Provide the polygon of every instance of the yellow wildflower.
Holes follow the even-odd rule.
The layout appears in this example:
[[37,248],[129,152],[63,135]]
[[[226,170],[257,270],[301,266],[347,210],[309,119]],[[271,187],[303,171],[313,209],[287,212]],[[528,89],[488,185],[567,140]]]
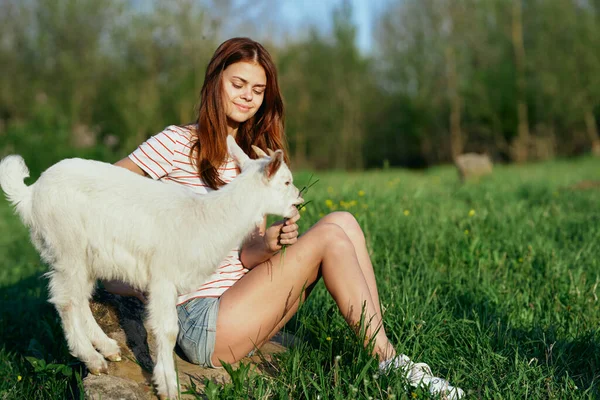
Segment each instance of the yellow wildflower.
[[327,341],[331,341],[331,337],[328,336],[326,339]]
[[358,196],[359,196],[361,197],[365,195],[365,191],[363,190],[359,190],[358,192]]
[[388,187],[391,187],[396,185],[400,182],[400,178],[396,178],[387,182]]
[[410,211],[407,209],[405,210],[403,211],[405,212],[403,212],[405,216],[409,216],[410,215]]
[[331,199],[327,199],[325,202],[326,206],[330,208],[334,207],[333,206],[333,201]]
[[319,213],[319,218],[322,218],[326,215],[324,213]]
[[523,262],[523,258],[520,257],[518,260],[519,263],[522,263]]
[[470,216],[468,217],[473,217],[476,213],[474,209],[471,209],[468,214]]
[[357,205],[357,201],[355,200],[347,201],[341,200],[339,203],[342,208],[347,209],[348,209]]
[[20,381],[22,380],[22,376],[18,375],[17,380]]
[[469,235],[469,231],[467,228],[464,232],[465,235]]

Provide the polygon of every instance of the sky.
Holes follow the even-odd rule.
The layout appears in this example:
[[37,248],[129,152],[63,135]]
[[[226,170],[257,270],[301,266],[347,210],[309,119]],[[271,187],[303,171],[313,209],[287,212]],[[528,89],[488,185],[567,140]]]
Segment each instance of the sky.
[[[271,16],[271,20],[275,19],[280,26],[278,32],[283,31],[292,36],[299,35],[306,31],[309,26],[316,26],[323,32],[327,32],[331,29],[332,15],[333,9],[341,4],[343,0],[272,0],[264,3],[274,9],[275,14]],[[349,0],[353,8],[353,16],[357,29],[357,45],[363,52],[368,53],[373,41],[372,40],[373,19],[383,7],[387,0]],[[142,11],[149,9],[162,0],[130,0],[134,7]],[[238,12],[248,12],[247,7],[253,4],[251,0],[228,0],[233,4],[239,7]],[[240,24],[239,19],[234,19],[230,34],[245,34],[245,29]],[[192,0],[214,7],[214,2],[220,0]],[[260,12],[265,12],[261,7]]]
[[[282,0],[279,7],[283,17],[289,24],[292,31],[300,30],[308,24],[312,24],[323,25],[325,29],[330,29],[332,9],[342,3],[341,0]],[[372,19],[384,4],[384,0],[350,0],[353,7],[353,14],[355,22],[357,26],[357,44],[361,50],[368,52],[372,44],[372,32],[373,26]]]

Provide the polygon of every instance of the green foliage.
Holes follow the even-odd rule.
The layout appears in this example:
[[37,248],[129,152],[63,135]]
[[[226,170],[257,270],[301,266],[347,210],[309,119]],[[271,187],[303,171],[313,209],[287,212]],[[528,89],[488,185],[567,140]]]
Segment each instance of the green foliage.
[[352,9],[347,1],[333,11],[333,37],[326,37],[315,30],[311,31],[308,39],[291,44],[277,52],[277,62],[279,67],[281,84],[288,114],[287,132],[294,161],[298,167],[315,166],[321,168],[355,169],[364,167],[362,151],[366,138],[366,131],[363,125],[363,111],[368,99],[365,95],[369,90],[368,60],[360,54],[356,46],[356,29],[352,21]]
[[[496,159],[511,161],[519,148],[526,148],[530,161],[589,152],[594,145],[600,151],[598,120],[600,108],[600,31],[598,2],[571,0],[397,0],[386,2],[374,15],[373,49],[363,54],[357,46],[357,29],[351,2],[343,1],[330,14],[330,31],[311,26],[304,35],[277,42],[256,35],[266,45],[276,60],[287,112],[286,129],[292,157],[296,167],[350,169],[396,165],[419,167],[451,161],[453,144],[459,151],[486,151]],[[89,153],[112,161],[131,152],[143,140],[171,124],[184,124],[194,120],[205,67],[222,37],[245,35],[247,25],[263,26],[266,15],[259,10],[270,8],[270,0],[253,2],[253,12],[237,13],[231,1],[210,5],[188,0],[139,7],[126,0],[32,1],[5,0],[0,5],[0,66],[0,153],[11,151],[49,153],[48,160],[72,153],[74,148],[93,148]],[[520,69],[515,58],[516,43],[514,5],[520,5],[524,59]],[[529,129],[530,138],[517,141],[519,122]],[[521,100],[529,117],[524,122],[517,109]],[[21,137],[25,131],[35,132],[30,139]],[[260,21],[254,21],[253,13],[260,13]]]
[[[380,122],[378,138],[388,139],[378,149],[379,159],[393,159],[406,148],[412,148],[410,157],[419,156],[428,164],[451,160],[451,108],[457,106],[459,118],[461,151],[485,151],[499,159],[513,159],[516,147],[527,147],[530,159],[545,159],[589,150],[598,140],[598,73],[600,66],[595,48],[600,46],[599,9],[587,2],[555,0],[541,1],[467,0],[447,1],[425,0],[391,1],[381,14],[377,32],[378,52],[374,60],[383,79],[379,79],[384,94],[381,98],[385,112],[373,115],[372,123]],[[524,70],[521,77],[515,57],[518,36],[524,43]],[[520,121],[528,128],[532,137],[516,141]],[[524,98],[528,120],[521,121],[518,110],[518,99]],[[522,8],[522,24],[515,22],[514,5]],[[404,125],[398,121],[400,115],[409,120]],[[525,79],[523,90],[518,85],[520,77]],[[387,146],[395,136],[397,146]]]

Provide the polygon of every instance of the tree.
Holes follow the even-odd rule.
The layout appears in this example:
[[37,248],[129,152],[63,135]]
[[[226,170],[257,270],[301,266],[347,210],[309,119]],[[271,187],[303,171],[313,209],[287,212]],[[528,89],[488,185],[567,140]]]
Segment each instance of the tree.
[[363,167],[363,155],[364,119],[363,108],[367,87],[365,78],[368,62],[359,52],[356,45],[356,29],[352,20],[352,10],[349,2],[344,2],[340,8],[335,9],[332,15],[333,21],[333,35],[329,39],[313,28],[307,38],[288,45],[278,55],[278,62],[288,117],[287,132],[297,165],[324,168],[354,169]]
[[511,33],[514,55],[514,62],[516,74],[516,100],[516,104],[518,119],[517,136],[513,143],[513,159],[518,162],[522,162],[527,161],[528,157],[529,135],[529,125],[526,84],[526,55],[523,40],[523,23],[522,0],[512,0],[511,7]]

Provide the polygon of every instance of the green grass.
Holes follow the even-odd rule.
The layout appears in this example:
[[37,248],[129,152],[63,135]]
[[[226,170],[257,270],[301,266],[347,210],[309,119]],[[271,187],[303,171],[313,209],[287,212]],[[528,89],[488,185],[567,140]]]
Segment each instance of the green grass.
[[[342,209],[354,213],[366,233],[376,271],[387,332],[400,351],[431,366],[434,372],[466,390],[470,398],[501,399],[592,399],[600,397],[597,374],[600,370],[600,311],[597,288],[600,282],[600,189],[572,190],[569,186],[585,180],[600,180],[600,160],[585,158],[520,166],[497,166],[493,176],[476,183],[460,185],[454,168],[442,167],[422,172],[391,170],[351,174],[333,172],[316,174],[320,180],[304,197],[311,201],[300,222],[303,231],[325,213]],[[0,206],[0,399],[64,398],[76,393],[79,364],[68,354],[57,315],[47,301],[43,268],[26,232],[3,199]],[[233,371],[233,383],[225,386],[209,385],[206,398],[358,398],[428,398],[426,393],[406,391],[399,375],[377,376],[376,362],[361,346],[344,322],[321,283],[286,329],[306,338],[303,343],[278,357],[272,374],[254,375],[244,368]],[[36,367],[25,359],[27,355],[46,362],[46,367]],[[309,173],[297,173],[296,181],[300,187],[309,180]]]

